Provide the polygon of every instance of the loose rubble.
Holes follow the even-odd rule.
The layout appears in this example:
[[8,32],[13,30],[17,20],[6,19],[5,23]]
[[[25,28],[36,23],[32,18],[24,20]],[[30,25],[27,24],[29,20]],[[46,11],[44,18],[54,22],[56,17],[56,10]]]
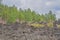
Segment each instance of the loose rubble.
[[47,27],[39,28],[35,28],[25,24],[16,23],[14,24],[8,25],[4,25],[0,24],[0,40],[60,40],[60,29],[58,28],[54,28],[56,27],[52,28]]

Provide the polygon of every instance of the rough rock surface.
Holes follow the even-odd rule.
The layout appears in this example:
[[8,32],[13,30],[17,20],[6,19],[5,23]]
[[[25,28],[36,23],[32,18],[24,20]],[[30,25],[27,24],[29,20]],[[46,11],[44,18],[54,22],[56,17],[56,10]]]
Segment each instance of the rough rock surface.
[[[0,40],[60,40],[60,36],[59,36],[60,34],[55,34],[55,33],[59,33],[59,32],[56,32],[56,31],[60,31],[60,29],[58,30],[58,29],[54,29],[54,28],[48,28],[46,27],[46,28],[33,28],[33,27],[24,24],[11,24],[11,25],[2,25],[2,24],[0,25]],[[55,31],[55,30],[57,30]],[[56,36],[57,35],[57,36]]]

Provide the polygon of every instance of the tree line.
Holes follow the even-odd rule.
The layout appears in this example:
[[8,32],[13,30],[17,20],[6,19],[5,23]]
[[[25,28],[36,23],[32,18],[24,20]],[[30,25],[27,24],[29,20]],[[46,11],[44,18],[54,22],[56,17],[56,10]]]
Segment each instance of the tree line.
[[31,11],[31,9],[30,8],[23,10],[20,8],[19,11],[15,5],[11,6],[11,7],[6,5],[0,4],[0,16],[2,19],[3,20],[4,20],[8,23],[12,23],[16,22],[17,18],[21,23],[21,21],[32,22],[39,22],[44,21],[42,22],[46,21],[44,22],[55,21],[56,19],[56,15],[51,11],[47,12],[49,13],[44,14],[36,13],[35,11]]

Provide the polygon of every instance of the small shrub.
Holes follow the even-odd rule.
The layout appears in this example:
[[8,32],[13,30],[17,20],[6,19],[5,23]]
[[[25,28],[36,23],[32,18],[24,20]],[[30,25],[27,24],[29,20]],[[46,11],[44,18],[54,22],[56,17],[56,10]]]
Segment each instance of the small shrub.
[[31,24],[31,26],[39,28],[40,27],[44,27],[44,25],[42,24]]

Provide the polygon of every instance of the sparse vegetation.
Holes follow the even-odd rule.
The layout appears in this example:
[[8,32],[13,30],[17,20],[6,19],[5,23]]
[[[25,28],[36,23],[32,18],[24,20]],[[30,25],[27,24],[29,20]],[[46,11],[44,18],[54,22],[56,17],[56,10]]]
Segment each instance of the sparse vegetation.
[[46,22],[51,22],[56,20],[56,18],[55,14],[52,13],[52,11],[49,11],[49,13],[45,14],[46,15],[37,13],[35,11],[31,11],[31,9],[27,8],[29,9],[23,10],[21,8],[18,10],[16,6],[15,8],[14,4],[12,7],[8,7],[7,5],[2,5],[1,3],[0,8],[0,17],[2,17],[2,20],[5,20],[7,24],[8,23],[12,23],[16,22],[17,18],[21,23],[21,21],[32,22],[43,22],[41,21]]
[[[56,19],[56,15],[51,11],[49,11],[49,13],[44,14],[36,13],[35,11],[31,11],[31,9],[30,8],[23,10],[20,8],[19,11],[15,5],[14,5],[11,7],[10,7],[6,5],[0,4],[0,17],[2,21],[3,19],[6,23],[6,24],[10,23],[8,24],[15,23],[18,19],[19,23],[21,23],[25,22],[32,23],[34,24],[30,24],[32,25],[30,26],[41,27],[44,25],[45,27],[45,25],[49,27],[53,27],[53,23]],[[47,24],[38,24],[41,22],[45,23],[44,22]],[[36,24],[35,24],[36,21],[38,23]],[[58,21],[59,23],[59,20]],[[34,23],[33,23],[33,22],[34,22]]]

